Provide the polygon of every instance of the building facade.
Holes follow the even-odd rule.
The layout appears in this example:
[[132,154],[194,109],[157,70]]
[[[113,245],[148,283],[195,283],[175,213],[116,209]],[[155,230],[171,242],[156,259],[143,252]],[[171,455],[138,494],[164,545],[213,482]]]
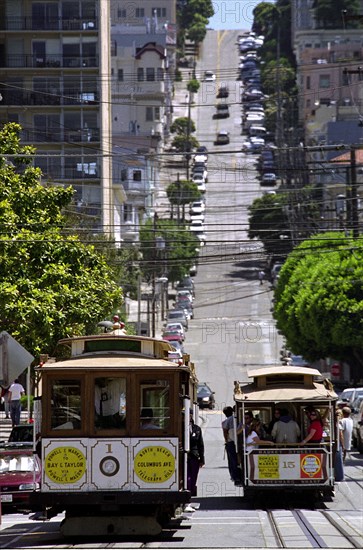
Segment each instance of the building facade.
[[82,213],[95,231],[102,231],[112,237],[114,224],[113,219],[114,214],[112,180],[112,165],[110,71],[110,0],[57,0],[49,1],[19,0],[0,0],[0,91],[2,98],[0,105],[0,123],[17,122],[22,126],[22,143],[35,145],[37,152],[34,164],[42,169],[45,181],[60,185],[72,184],[75,190],[75,201],[82,221]]

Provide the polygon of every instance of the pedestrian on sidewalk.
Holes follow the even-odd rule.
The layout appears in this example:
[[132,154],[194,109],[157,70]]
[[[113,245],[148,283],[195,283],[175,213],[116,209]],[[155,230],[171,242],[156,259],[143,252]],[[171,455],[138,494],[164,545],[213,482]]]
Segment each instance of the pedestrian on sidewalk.
[[3,399],[4,405],[5,418],[8,419],[9,417],[10,408],[9,397],[9,386],[5,387],[6,386],[0,386],[1,388],[1,398]]
[[265,272],[262,270],[260,270],[258,274],[259,279],[260,283],[260,285],[262,285],[265,277]]
[[9,389],[10,413],[11,418],[13,427],[20,423],[21,406],[21,402],[20,400],[23,395],[25,395],[25,391],[23,387],[20,383],[18,379],[15,380],[11,385]]

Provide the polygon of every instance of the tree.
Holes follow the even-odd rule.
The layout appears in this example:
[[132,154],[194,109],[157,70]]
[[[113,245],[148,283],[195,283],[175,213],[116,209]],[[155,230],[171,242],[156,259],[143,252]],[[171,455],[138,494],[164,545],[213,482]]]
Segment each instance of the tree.
[[323,233],[304,241],[290,254],[281,270],[275,294],[274,316],[277,321],[277,328],[284,334],[288,349],[311,360],[331,357],[350,363],[356,380],[362,378],[363,356],[363,238],[355,239],[342,233]]
[[[142,254],[142,270],[144,279],[150,282],[154,274],[157,277],[164,275],[166,270],[169,282],[175,282],[181,279],[189,273],[189,270],[195,262],[196,255],[196,250],[199,245],[199,240],[185,226],[172,220],[162,219],[157,219],[156,222],[153,220],[149,220],[141,227],[140,234],[140,250]],[[156,244],[156,237],[163,237],[165,244],[164,253],[160,253],[157,249]]]
[[344,11],[350,16],[355,16],[359,14],[361,1],[359,0],[315,0],[314,7],[315,14],[319,28],[334,28],[341,29],[346,26],[353,28],[358,26],[357,20],[344,20],[342,15]]
[[187,84],[187,90],[191,93],[197,93],[200,87],[200,82],[196,79],[191,79]]
[[206,35],[207,31],[206,27],[208,23],[209,22],[206,18],[204,22],[199,20],[194,22],[189,28],[187,34],[189,39],[196,44],[200,44],[204,39]]
[[200,199],[201,195],[197,185],[193,182],[186,180],[181,180],[170,183],[166,190],[168,198],[172,206],[172,212],[175,204],[178,208],[178,213],[181,205],[183,209],[182,219],[184,219],[184,209],[185,205],[197,200]]
[[197,139],[193,136],[181,135],[177,135],[173,140],[171,145],[175,148],[177,152],[183,152],[187,153],[192,151],[194,149],[199,147],[199,143]]
[[188,132],[188,125],[189,127],[189,133],[194,133],[196,130],[195,122],[187,117],[177,117],[173,122],[170,127],[170,131],[177,134],[178,136],[183,135],[183,136],[187,134]]
[[[257,238],[262,242],[267,253],[274,255],[286,255],[292,250],[292,246],[289,222],[286,214],[286,210],[288,203],[288,195],[281,193],[275,195],[267,194],[253,201],[252,205],[248,207],[249,213],[249,229],[248,234],[251,239]],[[281,235],[286,236],[289,238],[281,238]]]
[[178,15],[178,23],[180,28],[184,30],[188,30],[195,22],[198,17],[203,17],[206,22],[205,25],[209,24],[208,23],[208,19],[214,15],[214,10],[212,0],[189,0],[184,3],[179,2]]
[[[32,166],[32,157],[36,149],[21,145],[19,135],[22,128],[16,124],[6,124],[0,132],[0,217],[2,221],[2,231],[0,235],[0,330],[6,330],[36,358],[42,353],[52,353],[58,340],[67,336],[84,334],[94,331],[98,322],[121,306],[123,300],[122,291],[114,279],[114,272],[107,264],[103,255],[96,252],[94,246],[82,244],[78,237],[64,231],[65,218],[61,210],[71,203],[73,191],[71,187],[41,185],[41,170]],[[15,155],[8,158],[1,155]]]

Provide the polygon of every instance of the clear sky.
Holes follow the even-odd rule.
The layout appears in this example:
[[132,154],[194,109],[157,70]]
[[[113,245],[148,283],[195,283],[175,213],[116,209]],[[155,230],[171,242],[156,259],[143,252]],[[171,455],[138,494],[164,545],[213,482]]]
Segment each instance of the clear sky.
[[212,0],[214,8],[215,14],[209,21],[208,29],[209,28],[217,30],[222,29],[239,29],[250,30],[253,22],[253,17],[252,13],[255,6],[263,1],[269,1],[273,2],[275,0]]

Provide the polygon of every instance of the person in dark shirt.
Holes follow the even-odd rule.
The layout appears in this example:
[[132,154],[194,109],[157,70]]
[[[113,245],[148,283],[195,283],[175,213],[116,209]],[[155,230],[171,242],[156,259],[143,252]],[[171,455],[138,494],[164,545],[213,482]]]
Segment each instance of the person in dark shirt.
[[193,414],[190,410],[190,449],[188,453],[187,466],[187,488],[191,493],[192,496],[196,496],[197,492],[197,487],[196,487],[199,469],[205,465],[204,456],[204,443],[201,428],[194,423]]

